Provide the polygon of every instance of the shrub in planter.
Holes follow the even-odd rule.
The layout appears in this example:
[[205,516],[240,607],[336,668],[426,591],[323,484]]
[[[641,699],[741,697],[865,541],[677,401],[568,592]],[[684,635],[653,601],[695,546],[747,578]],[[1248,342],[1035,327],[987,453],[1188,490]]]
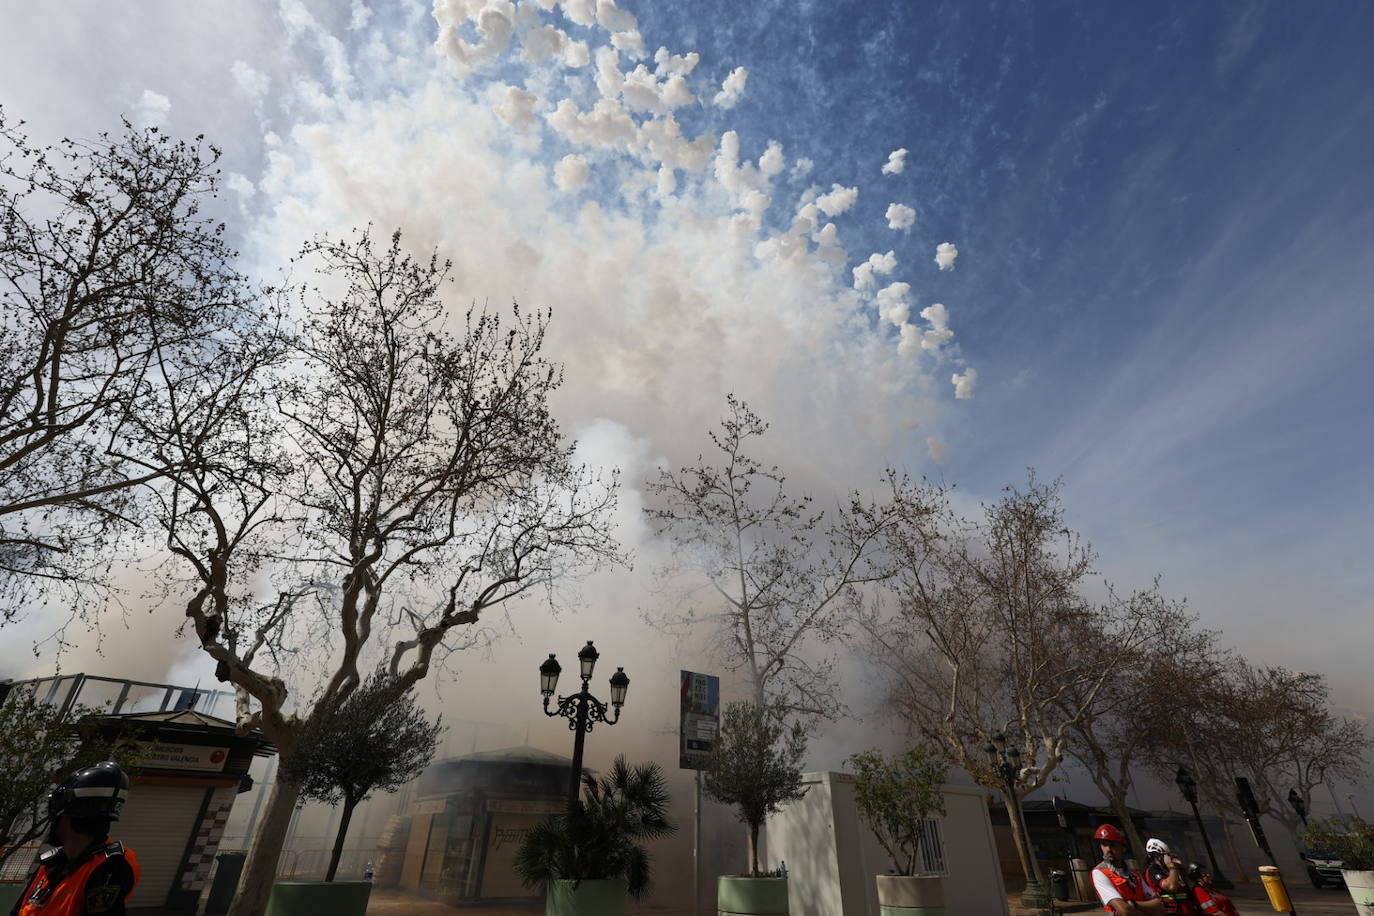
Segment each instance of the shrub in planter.
[[799,724],[786,724],[781,708],[736,702],[725,707],[719,735],[703,771],[703,791],[710,798],[735,807],[738,818],[747,825],[749,833],[749,870],[745,875],[720,877],[718,887],[718,906],[722,913],[787,913],[787,879],[761,871],[758,859],[758,834],[767,816],[778,811],[783,803],[802,797],[806,792],[801,787],[801,764],[806,752],[806,735]]
[[1361,916],[1374,916],[1374,825],[1358,817],[1334,817],[1312,821],[1300,834],[1300,840],[1308,851],[1319,851],[1326,856],[1341,861],[1346,886]]
[[[517,852],[514,868],[526,886],[534,887],[543,882],[550,883],[548,913],[608,912],[607,895],[617,896],[623,908],[625,891],[638,900],[650,885],[650,857],[641,843],[673,834],[677,827],[666,818],[669,796],[661,767],[656,762],[632,766],[619,756],[603,776],[583,775],[583,797],[571,804],[566,812],[530,830]],[[608,881],[624,882],[618,894],[604,884]],[[581,897],[597,897],[597,901],[585,901],[596,909],[582,908]]]
[[885,912],[934,914],[943,912],[943,882],[937,877],[918,877],[926,822],[945,813],[943,787],[948,765],[943,756],[923,746],[917,746],[902,754],[888,758],[875,749],[852,755],[847,762],[856,772],[855,795],[856,808],[892,861],[894,874],[878,876],[879,902]]

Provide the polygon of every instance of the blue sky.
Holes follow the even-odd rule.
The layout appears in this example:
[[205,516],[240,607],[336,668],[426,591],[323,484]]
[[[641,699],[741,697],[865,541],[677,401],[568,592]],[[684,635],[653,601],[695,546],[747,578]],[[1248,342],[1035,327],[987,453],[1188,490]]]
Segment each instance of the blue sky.
[[[888,463],[951,480],[976,500],[1030,468],[1064,481],[1071,522],[1097,543],[1109,574],[1129,586],[1155,575],[1257,660],[1329,672],[1350,708],[1374,711],[1365,655],[1374,636],[1369,556],[1374,498],[1370,475],[1374,262],[1374,71],[1371,4],[1023,3],[608,3],[577,0],[546,11],[533,1],[282,3],[143,3],[112,16],[104,3],[7,4],[0,41],[0,100],[41,139],[111,127],[119,111],[181,134],[204,132],[226,150],[225,214],[252,270],[268,276],[307,234],[374,221],[455,256],[460,297],[554,305],[556,352],[569,366],[561,413],[590,458],[620,465],[633,484],[662,460],[690,460],[733,390],[774,421],[774,456],[817,491],[865,485]],[[897,265],[858,289],[852,269],[891,250]],[[637,110],[624,81],[641,63],[651,100]],[[887,208],[896,202],[917,211],[911,227],[890,229]],[[721,86],[737,67],[748,72],[737,100]],[[941,269],[934,261],[939,244],[957,245],[958,259]],[[630,487],[625,538],[641,542]],[[881,171],[896,149],[908,150],[900,174]],[[485,44],[479,26],[513,40]],[[617,49],[598,79],[597,53]],[[655,63],[660,46],[684,61]]]

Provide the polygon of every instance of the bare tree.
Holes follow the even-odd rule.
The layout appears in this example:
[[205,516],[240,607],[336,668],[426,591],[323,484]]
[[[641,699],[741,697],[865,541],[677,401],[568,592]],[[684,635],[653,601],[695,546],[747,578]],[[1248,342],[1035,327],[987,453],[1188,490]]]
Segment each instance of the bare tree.
[[[562,374],[542,356],[548,314],[516,310],[508,323],[495,313],[470,310],[461,334],[448,334],[440,292],[448,267],[433,257],[417,261],[404,252],[398,232],[382,250],[362,231],[344,241],[319,240],[305,247],[300,260],[316,265],[321,286],[303,293],[301,327],[294,337],[278,335],[267,321],[258,345],[235,341],[204,388],[225,394],[195,401],[196,408],[163,415],[160,436],[180,467],[160,490],[159,517],[186,583],[185,611],[203,650],[216,661],[218,676],[235,687],[239,728],[260,728],[278,747],[286,773],[307,730],[342,704],[357,687],[364,657],[382,656],[397,700],[495,609],[537,589],[553,601],[558,580],[621,557],[609,531],[617,484],[576,465],[547,403]],[[298,786],[287,777],[276,782],[257,831],[233,914],[258,916],[265,908]],[[309,701],[287,685],[296,659],[323,683]]]
[[47,597],[68,588],[102,584],[113,535],[129,530],[137,487],[166,473],[168,458],[150,453],[136,464],[129,461],[126,420],[153,395],[146,378],[159,353],[195,347],[209,324],[222,322],[247,300],[245,284],[231,265],[234,255],[222,238],[223,226],[201,214],[201,206],[215,194],[217,149],[173,140],[154,129],[138,130],[125,122],[123,133],[36,147],[0,109],[0,598],[0,624],[11,619],[38,582]]
[[816,658],[816,648],[844,635],[849,624],[848,600],[856,586],[881,580],[889,574],[877,548],[879,535],[890,520],[888,510],[851,497],[829,524],[810,498],[789,493],[783,472],[776,466],[766,467],[747,451],[768,425],[742,401],[729,394],[720,430],[708,433],[717,453],[715,464],[700,456],[695,466],[664,471],[647,487],[659,502],[645,510],[660,536],[668,536],[675,546],[676,564],[663,572],[668,577],[687,571],[705,579],[710,596],[701,602],[691,590],[667,613],[654,619],[670,628],[687,629],[705,623],[720,661],[728,671],[742,671],[757,707],[782,705],[784,711],[810,717],[833,718],[841,708],[831,660]]
[[1179,707],[1187,709],[1177,728],[1156,738],[1148,756],[1153,769],[1163,779],[1185,760],[1194,771],[1199,787],[1212,805],[1240,816],[1234,793],[1234,777],[1248,777],[1261,813],[1275,818],[1296,838],[1301,822],[1288,802],[1288,792],[1294,791],[1310,811],[1313,790],[1332,779],[1357,780],[1366,774],[1367,758],[1374,743],[1362,722],[1337,713],[1332,706],[1329,685],[1321,674],[1291,671],[1281,666],[1257,666],[1236,655],[1214,677],[1192,685],[1178,696]]
[[[1162,601],[1153,589],[1122,597],[1107,588],[1096,602],[1085,592],[1094,577],[1092,550],[1064,522],[1058,484],[1043,485],[1031,475],[1025,488],[1008,487],[1000,500],[984,506],[984,518],[976,523],[960,519],[945,505],[932,514],[927,488],[894,487],[893,505],[911,507],[883,541],[898,563],[885,607],[867,611],[863,622],[876,656],[891,669],[893,706],[912,731],[938,745],[979,783],[1000,793],[1013,813],[1020,797],[1043,786],[1067,755],[1075,726],[1094,706],[1120,655],[1142,650]],[[1020,754],[1010,790],[985,748],[1002,737]],[[1041,882],[1037,863],[1029,857],[1019,818],[1010,817],[1027,882]]]
[[1119,653],[1107,642],[1083,647],[1117,654],[1112,674],[1097,692],[1095,703],[1083,705],[1081,694],[1093,686],[1087,683],[1066,694],[1060,708],[1066,717],[1082,711],[1074,720],[1068,752],[1082,767],[1116,813],[1137,855],[1143,852],[1144,840],[1130,816],[1127,800],[1137,773],[1154,747],[1174,743],[1175,732],[1185,726],[1183,702],[1221,672],[1227,658],[1216,644],[1216,633],[1198,628],[1196,617],[1185,612],[1182,602],[1169,602],[1152,593],[1156,606],[1145,622],[1146,636],[1135,652]]

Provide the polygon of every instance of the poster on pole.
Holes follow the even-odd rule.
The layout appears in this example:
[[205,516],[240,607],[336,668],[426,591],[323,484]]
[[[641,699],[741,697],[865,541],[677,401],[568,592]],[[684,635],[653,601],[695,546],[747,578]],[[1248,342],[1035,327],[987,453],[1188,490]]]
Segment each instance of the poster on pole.
[[680,768],[698,770],[702,769],[711,752],[719,730],[720,688],[719,677],[682,670],[680,674],[681,715],[680,722]]

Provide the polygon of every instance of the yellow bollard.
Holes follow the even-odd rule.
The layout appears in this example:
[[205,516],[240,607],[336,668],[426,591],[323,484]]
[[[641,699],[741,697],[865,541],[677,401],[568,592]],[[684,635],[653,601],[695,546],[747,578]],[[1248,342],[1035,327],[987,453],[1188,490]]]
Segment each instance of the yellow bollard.
[[1261,866],[1259,869],[1261,880],[1273,909],[1278,912],[1291,912],[1292,905],[1278,867],[1273,866]]

